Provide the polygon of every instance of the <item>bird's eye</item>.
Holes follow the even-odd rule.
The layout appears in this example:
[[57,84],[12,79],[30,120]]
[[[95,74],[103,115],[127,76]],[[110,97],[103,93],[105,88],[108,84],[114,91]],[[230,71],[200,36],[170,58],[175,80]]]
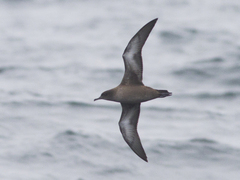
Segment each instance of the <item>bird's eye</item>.
[[102,96],[106,96],[108,93],[107,92],[103,92],[102,95]]

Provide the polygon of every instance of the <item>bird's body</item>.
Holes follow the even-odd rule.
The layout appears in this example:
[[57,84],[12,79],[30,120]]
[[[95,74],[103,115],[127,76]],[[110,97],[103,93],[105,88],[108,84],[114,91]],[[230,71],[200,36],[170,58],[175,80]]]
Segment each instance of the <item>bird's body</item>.
[[123,54],[123,58],[125,67],[125,72],[122,81],[119,86],[112,89],[106,91],[102,93],[100,97],[94,100],[102,99],[121,103],[122,109],[122,114],[119,123],[120,130],[122,134],[124,139],[133,151],[141,158],[147,162],[147,157],[141,143],[139,136],[137,132],[137,125],[140,112],[140,106],[142,102],[148,101],[157,98],[162,98],[167,96],[171,96],[173,94],[165,90],[157,90],[150,87],[146,86],[142,83],[142,73],[143,69],[141,51],[144,44],[149,35],[157,20],[156,18],[148,23],[135,34],[128,44]]
[[120,83],[120,85],[108,91],[111,95],[109,99],[104,99],[106,100],[118,102],[123,103],[131,103],[129,104],[145,102],[156,98],[161,97],[162,94],[159,91],[147,86],[141,85],[121,85]]

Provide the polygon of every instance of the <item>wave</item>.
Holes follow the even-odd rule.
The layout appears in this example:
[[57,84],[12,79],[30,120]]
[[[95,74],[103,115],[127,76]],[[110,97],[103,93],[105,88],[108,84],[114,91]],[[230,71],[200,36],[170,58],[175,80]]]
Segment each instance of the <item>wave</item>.
[[153,106],[145,106],[144,109],[152,111],[156,111],[169,112],[175,112],[179,110],[179,108],[167,107],[163,106],[165,107]]
[[225,61],[224,60],[222,57],[215,57],[207,59],[199,60],[196,62],[190,64],[186,67],[184,67],[178,70],[173,71],[173,74],[184,78],[191,79],[195,79],[193,80],[199,79],[203,79],[208,80],[206,79],[212,78],[218,76],[219,72],[221,72],[221,69],[225,66],[221,64]]
[[[43,66],[30,66],[14,65],[7,65],[9,66],[4,66],[0,67],[0,74],[9,73],[7,72],[14,73],[16,71],[24,71],[22,72],[27,73],[29,71],[34,71],[36,73],[37,71],[44,72],[52,72],[57,70],[57,71],[61,70],[63,71],[70,67],[68,67],[64,66],[66,67],[61,66],[63,67],[57,66],[59,67],[53,66],[55,67]],[[79,67],[78,67],[79,69],[81,68]]]
[[110,82],[111,82],[115,83],[121,81],[124,71],[123,73],[123,69],[117,68],[108,68],[106,69],[93,69],[92,68],[91,73],[94,77],[93,77],[95,80],[96,81],[102,80],[101,81],[104,79],[107,79],[109,83]]
[[185,67],[187,68],[183,68],[179,70],[174,71],[173,74],[175,75],[189,79],[195,79],[193,80],[199,79],[206,78],[204,79],[212,77],[212,75],[206,71],[202,69],[200,69],[193,67]]
[[38,106],[45,107],[53,106],[57,107],[58,106],[67,106],[65,105],[72,107],[92,108],[108,108],[115,109],[119,106],[115,105],[102,105],[80,101],[66,100],[68,101],[59,101],[41,100],[18,100],[20,101],[13,100],[9,100],[7,101],[3,102],[2,100],[1,105],[6,106],[32,106],[30,107]]
[[220,57],[211,57],[213,58],[199,60],[196,62],[194,63],[197,64],[211,64],[216,65],[224,62],[225,61],[224,58]]
[[238,62],[239,61],[234,61],[233,58],[231,62],[227,61],[226,58],[222,57],[213,57],[211,58],[199,60],[193,63],[191,63],[185,66],[180,68],[177,70],[172,71],[172,74],[182,81],[193,81],[206,84],[210,84],[208,83],[215,84],[221,86],[225,86],[229,87],[230,85],[233,86],[240,86],[240,70],[239,72],[240,66]]
[[216,141],[211,139],[203,138],[192,138],[194,139],[190,139],[189,142],[197,143],[210,144],[215,144],[218,142]]
[[226,91],[228,92],[216,93],[218,92],[214,93],[207,93],[209,92],[203,93],[199,93],[196,95],[194,96],[197,97],[199,99],[226,99],[224,100],[229,99],[227,100],[233,99],[239,97],[240,97],[240,92],[236,91]]
[[7,66],[3,67],[0,67],[0,74],[4,73],[8,71],[14,70],[17,68],[14,66]]
[[240,159],[235,157],[239,157],[240,153],[240,149],[231,147],[225,144],[222,144],[214,140],[206,138],[194,138],[187,141],[169,142],[170,141],[164,142],[160,142],[156,143],[155,147],[152,143],[150,148],[149,146],[149,150],[155,155],[153,156],[159,156],[159,154],[165,159],[173,158],[173,157],[177,159],[185,159],[187,160],[196,159],[198,162],[203,160],[206,162],[212,162],[219,161],[219,163],[223,163],[230,162],[234,164],[239,163]]
[[91,156],[101,156],[103,152],[104,152],[110,156],[112,156],[116,153],[118,152],[113,149],[117,149],[115,144],[108,140],[97,134],[90,134],[79,131],[75,131],[68,129],[70,130],[65,130],[61,132],[59,132],[54,136],[50,142],[50,145],[52,153],[58,156],[62,154],[62,153],[66,153],[69,154],[65,156],[68,156],[74,154],[78,154],[79,161],[84,161],[88,162],[92,164],[98,164],[98,162],[94,162],[92,158],[88,156],[91,154]]
[[90,103],[83,102],[79,101],[65,101],[61,103],[65,104],[75,107],[93,107],[94,105]]
[[185,43],[189,42],[198,36],[199,32],[197,29],[191,28],[183,28],[185,29],[173,30],[164,30],[160,32],[160,37],[165,43],[170,44],[181,43]]
[[[240,98],[240,91],[238,90],[218,90],[210,88],[208,93],[207,90],[197,92],[179,93],[180,94],[175,93],[174,98],[181,99],[181,100],[185,99],[189,99],[206,100],[223,100],[227,101],[232,100],[236,100]],[[176,110],[177,111],[181,109],[179,106]],[[184,110],[183,108],[182,110]]]
[[232,100],[236,99],[240,97],[240,91],[235,90],[223,91],[219,91],[210,89],[211,92],[205,92],[187,93],[175,94],[176,99],[177,98],[184,99],[193,99],[191,98],[202,100]]
[[114,145],[110,142],[98,135],[94,134],[89,134],[77,131],[69,130],[71,129],[67,129],[60,132],[55,133],[53,137],[47,141],[44,142],[44,146],[38,145],[33,145],[29,148],[27,148],[21,152],[17,153],[15,158],[19,160],[18,161],[27,163],[38,161],[46,161],[53,162],[57,160],[61,162],[62,159],[72,159],[74,162],[74,157],[80,162],[84,162],[87,166],[93,160],[89,156],[90,154],[94,156],[98,155],[99,156],[101,152],[100,149],[104,149],[107,151],[111,151],[109,147],[114,147]]

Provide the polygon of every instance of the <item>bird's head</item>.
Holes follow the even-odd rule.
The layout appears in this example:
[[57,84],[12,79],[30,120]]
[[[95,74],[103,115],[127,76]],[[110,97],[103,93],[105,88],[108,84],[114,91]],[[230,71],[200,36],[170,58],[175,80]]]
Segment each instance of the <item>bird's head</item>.
[[112,90],[108,90],[104,92],[103,92],[99,98],[94,99],[94,101],[102,99],[107,100],[112,100],[113,95],[113,91]]

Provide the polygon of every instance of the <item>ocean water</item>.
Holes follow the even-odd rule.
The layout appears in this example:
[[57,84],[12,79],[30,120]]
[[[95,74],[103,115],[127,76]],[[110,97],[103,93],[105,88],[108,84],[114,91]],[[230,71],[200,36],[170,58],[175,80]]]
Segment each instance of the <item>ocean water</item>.
[[[114,180],[127,179],[206,180],[240,180],[240,19],[240,2],[235,0],[213,0],[209,1],[179,0],[124,0],[120,1],[112,0],[99,1],[95,0],[52,0],[48,1],[32,0],[0,0],[0,169],[0,180],[81,180],[104,179]],[[173,93],[172,97],[142,103],[138,131],[149,160],[148,164],[136,156],[124,141],[118,127],[122,107],[118,103],[103,101],[93,102],[102,92],[119,84],[125,71],[121,55],[131,37],[145,24],[156,17],[159,18],[143,49],[144,84],[159,89],[166,89]]]

